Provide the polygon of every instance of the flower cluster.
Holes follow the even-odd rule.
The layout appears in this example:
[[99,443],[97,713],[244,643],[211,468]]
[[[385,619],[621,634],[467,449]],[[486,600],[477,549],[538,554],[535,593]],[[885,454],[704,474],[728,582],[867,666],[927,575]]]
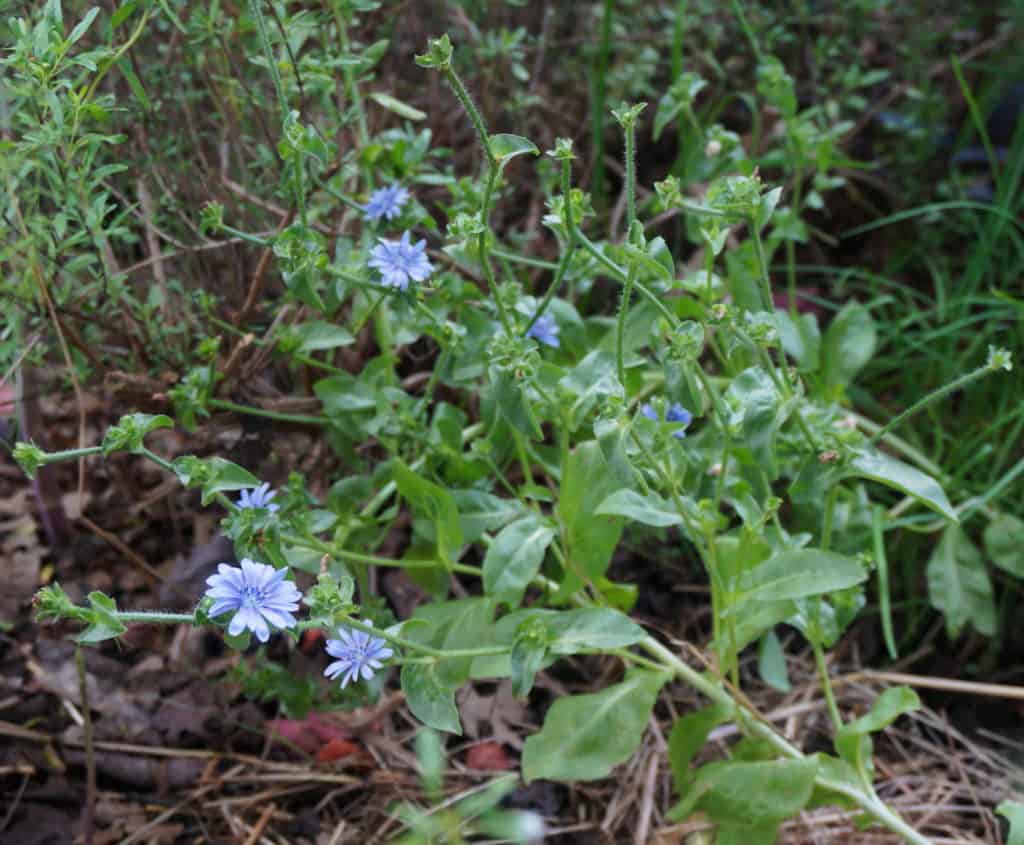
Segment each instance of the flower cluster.
[[[665,417],[665,421],[671,423],[679,423],[680,427],[674,430],[671,434],[678,439],[686,438],[686,429],[692,420],[692,414],[678,403],[674,403],[666,410]],[[659,419],[658,413],[651,404],[646,403],[640,407],[640,413],[645,417],[658,423]]]
[[[229,635],[237,636],[247,630],[252,632],[262,644],[268,641],[272,627],[279,630],[291,630],[298,624],[293,612],[298,609],[302,595],[293,582],[286,580],[287,570],[243,558],[238,567],[223,563],[219,564],[218,571],[207,579],[208,589],[205,595],[214,602],[209,611],[210,618],[231,612],[235,613],[228,626]],[[326,652],[337,660],[329,664],[324,673],[331,680],[341,676],[341,687],[345,688],[351,681],[369,680],[393,653],[384,640],[355,629],[338,628],[339,639],[327,639]]]

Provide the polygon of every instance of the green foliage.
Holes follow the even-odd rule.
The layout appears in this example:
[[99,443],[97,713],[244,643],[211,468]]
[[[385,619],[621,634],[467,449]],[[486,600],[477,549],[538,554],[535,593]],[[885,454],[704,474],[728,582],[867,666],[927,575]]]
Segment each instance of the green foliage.
[[[718,843],[773,842],[781,822],[819,800],[854,806],[918,843],[873,792],[870,736],[918,703],[907,689],[885,691],[870,714],[836,729],[836,757],[801,755],[748,712],[739,652],[756,642],[761,677],[781,690],[789,683],[777,625],[793,626],[820,659],[872,598],[866,582],[876,559],[888,643],[914,619],[893,616],[889,592],[927,586],[952,638],[968,628],[997,637],[998,578],[1024,578],[1020,508],[1002,496],[1018,475],[1020,338],[1010,335],[1022,304],[1000,286],[999,263],[1021,270],[1015,226],[1024,161],[1024,132],[1018,133],[991,207],[925,205],[921,244],[897,248],[930,267],[935,299],[895,277],[903,268],[826,267],[831,289],[809,309],[801,260],[837,246],[824,228],[832,191],[860,195],[863,165],[847,153],[878,87],[901,72],[924,86],[909,57],[870,67],[859,51],[873,3],[854,4],[847,26],[794,30],[786,11],[734,3],[732,16],[706,4],[607,3],[574,21],[588,50],[544,63],[546,33],[505,26],[431,38],[414,63],[396,53],[390,25],[372,0],[332,2],[319,11],[277,4],[272,27],[260,1],[235,16],[217,4],[134,3],[67,11],[53,0],[4,25],[1,166],[4,189],[1,293],[12,317],[0,331],[0,367],[57,363],[91,386],[122,370],[147,385],[139,404],[92,446],[54,453],[20,442],[13,454],[30,477],[51,462],[131,452],[157,464],[218,509],[237,554],[317,575],[301,626],[374,632],[388,645],[411,714],[433,730],[461,733],[457,691],[477,679],[510,678],[516,697],[536,696],[537,677],[569,655],[609,655],[626,665],[623,681],[554,702],[523,753],[525,778],[602,778],[634,752],[669,677],[694,685],[711,703],[677,720],[668,747],[683,816],[702,811],[717,827]],[[611,582],[608,571],[650,547],[703,574],[709,584],[715,669],[700,676],[626,614],[644,586]],[[240,508],[226,495],[261,484],[251,471],[215,453],[163,459],[143,444],[150,431],[176,425],[214,453],[227,414],[257,418],[283,438],[294,426],[319,433],[316,465],[281,488],[274,507]],[[497,809],[511,783],[502,781],[439,812],[397,807],[405,842],[463,841],[479,835],[529,840],[529,821]],[[98,592],[77,606],[54,584],[37,596],[39,618],[75,620],[88,644],[120,636],[134,615]],[[323,701],[321,689],[259,655],[237,675],[247,692],[300,715]],[[433,598],[397,621],[375,593],[371,567],[405,569]],[[587,71],[593,77],[589,127],[572,126],[572,108],[535,110],[547,90],[570,90]],[[610,113],[624,132],[623,222],[611,207],[604,164]],[[960,393],[966,416],[979,393],[995,411],[960,444],[941,408]],[[691,768],[712,729],[733,720],[746,736],[730,758]],[[425,732],[417,745],[430,801],[442,800],[444,741]],[[544,158],[533,140],[563,131],[582,139],[595,196],[573,185],[584,170],[564,136]],[[972,245],[966,258],[934,248],[954,224]],[[458,102],[478,143],[471,152],[460,129],[438,119]],[[191,614],[143,616],[145,621],[209,623],[209,597]],[[436,104],[416,66],[438,72],[448,100]],[[771,287],[785,276],[788,301],[778,308]],[[939,49],[933,35],[911,30],[909,40]],[[814,63],[810,80],[792,76],[805,60]],[[650,154],[652,136],[672,158]],[[935,96],[914,88],[922,110]],[[569,19],[553,7],[555,33]],[[971,225],[940,219],[955,210]],[[248,648],[248,632],[228,644]]]
[[667,675],[635,669],[624,680],[597,693],[565,697],[556,701],[549,710],[541,732],[528,738],[523,751],[523,776],[528,782],[537,778],[572,781],[597,779],[606,776],[615,765],[626,759],[636,750],[648,721],[658,692],[667,679]]

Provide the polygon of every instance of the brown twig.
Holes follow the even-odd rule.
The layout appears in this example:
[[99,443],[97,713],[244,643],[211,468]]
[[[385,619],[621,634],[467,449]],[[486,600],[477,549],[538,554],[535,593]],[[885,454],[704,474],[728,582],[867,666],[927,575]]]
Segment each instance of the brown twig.
[[84,658],[81,646],[76,646],[75,661],[78,677],[82,712],[86,761],[86,796],[81,815],[81,833],[85,845],[92,845],[96,795],[96,764],[93,740],[93,726],[88,691],[87,675]]

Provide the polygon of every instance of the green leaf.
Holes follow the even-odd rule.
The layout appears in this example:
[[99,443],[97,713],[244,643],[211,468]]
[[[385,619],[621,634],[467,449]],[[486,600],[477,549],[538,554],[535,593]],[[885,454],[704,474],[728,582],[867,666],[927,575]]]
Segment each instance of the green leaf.
[[902,715],[920,707],[920,701],[916,693],[910,688],[905,686],[886,689],[876,700],[868,714],[839,728],[835,737],[835,747],[841,758],[854,766],[857,770],[865,773],[865,777],[870,778],[873,771],[873,766],[871,758],[872,748],[870,734],[882,730]]
[[630,479],[621,476],[614,466],[608,463],[597,441],[587,441],[576,448],[570,455],[564,471],[561,494],[557,509],[562,524],[571,568],[566,574],[565,588],[582,582],[580,574],[571,567],[579,568],[591,580],[605,574],[622,531],[623,521],[620,517],[598,516],[596,510],[612,491],[628,485]]
[[763,681],[774,689],[783,692],[789,692],[791,688],[785,656],[780,640],[774,630],[770,630],[761,637],[758,650],[758,671]]
[[898,490],[914,498],[941,515],[954,522],[958,522],[958,518],[946,495],[937,481],[930,476],[881,452],[873,452],[856,455],[845,475],[861,477],[881,483]]
[[491,151],[494,157],[503,165],[512,158],[526,154],[539,155],[539,150],[535,144],[528,139],[517,135],[500,133],[489,136]]
[[820,368],[821,337],[816,316],[810,313],[799,314],[795,317],[786,311],[776,310],[775,315],[780,340],[785,351],[797,362],[799,370],[806,373],[815,372]]
[[458,712],[454,702],[454,688],[446,685],[439,679],[436,670],[436,664],[405,664],[401,671],[401,686],[406,698],[410,711],[423,723],[429,727],[458,735],[462,733]]
[[209,479],[203,484],[201,501],[203,505],[208,504],[214,497],[216,493],[228,491],[235,491],[259,486],[260,480],[246,469],[234,463],[218,457],[206,459],[211,472]]
[[556,532],[536,514],[531,514],[507,526],[497,535],[486,553],[483,565],[483,581],[485,592],[493,596],[499,601],[515,607],[519,604],[528,585],[537,574],[548,546]]
[[385,92],[370,92],[369,97],[383,107],[403,118],[415,121],[419,121],[423,120],[427,117],[426,113],[412,106]]
[[997,813],[1008,820],[1010,828],[1006,845],[1024,845],[1024,804],[1016,801],[1005,800],[996,807]]
[[745,573],[741,579],[739,597],[745,603],[758,603],[799,599],[804,597],[821,595],[853,586],[866,580],[867,572],[857,559],[816,548],[786,550],[774,555],[762,564]]
[[714,822],[736,827],[759,828],[794,816],[804,808],[811,796],[819,763],[814,757],[773,761],[745,762],[719,761],[706,765],[699,770],[685,798],[669,811],[668,818],[673,821],[680,821],[701,810]]
[[1024,522],[1009,514],[1000,514],[986,526],[983,537],[986,552],[995,565],[1018,578],[1024,578]]
[[540,778],[567,781],[585,781],[603,778],[618,764],[629,758],[638,747],[651,715],[658,692],[668,679],[668,675],[642,670],[632,670],[622,682],[596,693],[564,697],[557,700],[547,714],[542,730],[526,740],[522,758],[523,778],[527,782]]
[[996,630],[996,613],[992,587],[982,555],[959,526],[950,524],[944,531],[928,562],[926,570],[930,600],[933,607],[945,613],[948,636],[955,638],[961,633],[967,623],[971,623],[978,632],[993,637]]
[[512,498],[502,498],[484,491],[470,489],[460,490],[450,490],[458,508],[461,527],[465,543],[473,543],[480,539],[484,532],[498,530],[524,513],[524,506],[519,500]]
[[[424,604],[416,609],[413,619],[427,624],[413,628],[408,636],[415,641],[445,651],[478,648],[495,643],[495,627],[493,621],[496,603],[492,598],[475,597],[448,601],[436,601]],[[452,657],[442,659],[438,664],[437,674],[444,684],[454,687],[459,686],[469,678],[473,657]]]
[[124,633],[127,629],[123,622],[117,617],[117,610],[115,601],[100,591],[92,591],[88,596],[90,607],[89,615],[90,623],[86,629],[74,639],[81,644],[93,644],[117,637]]
[[668,503],[656,494],[652,493],[645,495],[629,489],[623,489],[609,495],[595,510],[595,515],[608,515],[625,517],[649,526],[660,527],[668,527],[682,524],[682,517],[670,507]]
[[67,40],[67,45],[69,46],[74,44],[84,36],[99,12],[99,7],[93,7],[87,12],[85,16],[73,29]]
[[600,651],[626,647],[643,640],[646,635],[644,629],[624,614],[610,608],[580,608],[562,611],[539,609],[527,609],[511,613],[499,620],[496,630],[497,642],[507,642],[522,622],[533,619],[539,620],[549,632],[548,650],[550,654],[564,655],[575,654],[585,650]]
[[846,387],[874,355],[877,343],[877,329],[869,311],[858,303],[850,302],[834,318],[826,331],[822,352],[824,377],[829,385]]
[[414,509],[429,519],[434,525],[439,559],[448,566],[458,559],[462,544],[462,534],[457,507],[453,498],[445,489],[416,475],[400,459],[394,462],[394,477],[398,490]]
[[347,346],[353,343],[355,338],[347,329],[324,321],[310,321],[293,328],[292,332],[299,342],[299,352],[305,352],[319,351]]
[[714,728],[733,719],[736,709],[732,704],[717,703],[683,716],[674,723],[668,740],[668,757],[677,792],[682,794],[692,779],[692,774],[689,767],[693,759],[705,744],[709,735]]

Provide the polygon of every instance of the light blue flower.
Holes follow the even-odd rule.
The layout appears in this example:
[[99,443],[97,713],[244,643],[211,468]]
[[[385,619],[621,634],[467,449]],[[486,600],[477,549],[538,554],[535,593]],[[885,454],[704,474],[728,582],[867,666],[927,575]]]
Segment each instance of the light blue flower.
[[279,508],[278,504],[273,504],[272,500],[276,494],[276,491],[271,491],[269,483],[264,483],[255,488],[251,489],[242,490],[237,503],[237,507],[242,508],[254,508],[265,509],[272,513],[276,512]]
[[410,243],[410,234],[407,230],[399,241],[379,240],[378,246],[373,249],[368,264],[380,272],[382,285],[405,291],[411,280],[421,282],[431,275],[433,268],[425,254],[426,240],[421,240],[415,244]]
[[238,568],[222,562],[218,567],[218,572],[207,579],[208,589],[205,596],[216,600],[208,612],[211,619],[229,611],[235,613],[228,627],[229,635],[237,636],[247,629],[253,632],[261,643],[269,639],[271,625],[279,629],[288,629],[297,624],[292,612],[298,610],[301,594],[292,582],[284,580],[288,571],[244,558]]
[[544,344],[556,348],[560,346],[559,335],[560,329],[554,318],[547,314],[542,314],[533,324],[526,333],[526,337],[531,337]]
[[327,666],[323,674],[332,680],[341,675],[341,688],[345,688],[352,681],[361,679],[368,680],[383,666],[382,662],[393,655],[393,650],[387,647],[385,641],[358,630],[347,628],[338,628],[339,639],[327,639],[326,650],[329,655],[338,659]]
[[367,203],[362,207],[367,219],[375,222],[383,217],[390,220],[397,216],[410,196],[409,191],[397,183],[378,189],[372,193]]
[[[682,439],[686,437],[686,428],[692,420],[692,414],[678,403],[673,403],[667,410],[665,414],[665,422],[678,423],[682,425],[671,433],[676,439]],[[659,419],[658,413],[650,403],[644,403],[640,409],[640,413],[645,417],[658,423]]]

